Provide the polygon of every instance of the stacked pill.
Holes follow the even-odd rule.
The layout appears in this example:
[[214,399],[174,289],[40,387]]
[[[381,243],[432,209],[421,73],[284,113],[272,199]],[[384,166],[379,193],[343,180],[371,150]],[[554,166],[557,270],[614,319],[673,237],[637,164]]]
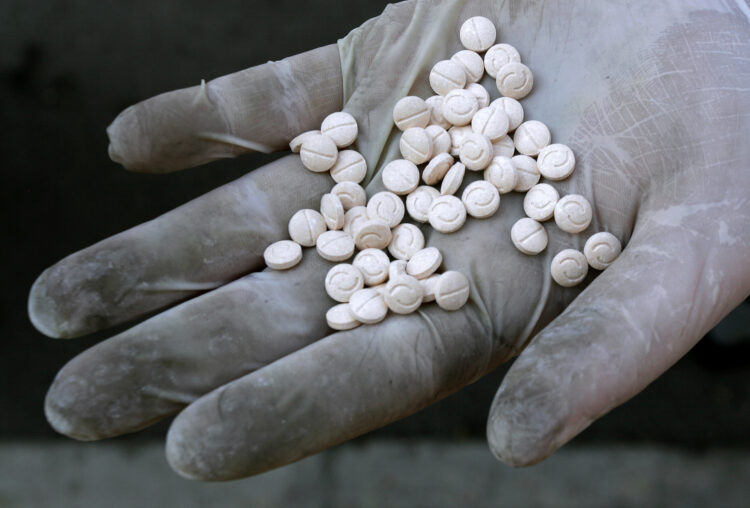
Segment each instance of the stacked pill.
[[[270,244],[264,254],[267,265],[275,269],[290,269],[302,259],[302,247],[315,247],[320,256],[335,263],[325,278],[326,293],[338,303],[327,312],[328,325],[341,331],[383,320],[389,311],[400,314],[412,313],[423,303],[435,300],[442,309],[456,310],[466,303],[471,289],[466,276],[452,270],[437,274],[443,257],[435,247],[426,247],[422,229],[403,220],[407,216],[446,235],[459,230],[468,218],[485,219],[499,211],[501,195],[514,191],[524,193],[523,209],[526,216],[512,225],[511,241],[524,255],[537,255],[545,250],[549,240],[543,222],[553,219],[560,230],[575,235],[588,229],[592,219],[592,208],[586,197],[576,194],[561,195],[551,183],[567,179],[575,169],[575,153],[565,145],[552,142],[550,130],[541,121],[525,119],[521,101],[533,88],[533,75],[513,46],[496,42],[497,30],[489,19],[479,16],[464,21],[458,34],[465,49],[435,64],[428,75],[434,95],[425,99],[409,95],[396,102],[393,111],[394,126],[401,131],[399,147],[402,158],[387,162],[380,172],[385,191],[369,196],[360,184],[368,173],[364,156],[348,147],[357,139],[357,121],[346,112],[335,112],[324,119],[319,130],[302,133],[290,142],[291,151],[300,154],[302,164],[313,173],[329,171],[336,184],[321,199],[319,210],[303,209],[293,215],[289,223],[289,239]],[[550,274],[560,286],[573,286],[584,280],[589,266],[600,270],[608,267],[620,253],[621,245],[614,235],[604,232],[591,235],[582,252],[565,248],[552,258]],[[479,83],[486,73],[494,79],[500,97],[491,101],[490,92]],[[481,179],[465,183],[468,172],[479,172]]]

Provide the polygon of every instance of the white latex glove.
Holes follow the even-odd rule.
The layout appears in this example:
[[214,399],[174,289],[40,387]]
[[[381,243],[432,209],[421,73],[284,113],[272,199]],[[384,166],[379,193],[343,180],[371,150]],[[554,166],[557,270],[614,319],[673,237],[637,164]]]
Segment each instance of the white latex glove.
[[[357,145],[370,167],[368,194],[383,189],[378,170],[398,155],[398,134],[390,119],[393,104],[404,95],[431,96],[427,76],[431,65],[461,49],[457,32],[464,19],[480,13],[496,22],[500,41],[514,45],[535,74],[535,90],[523,102],[527,117],[550,125],[554,141],[570,145],[577,155],[577,169],[570,180],[554,184],[562,193],[581,193],[592,201],[595,219],[583,235],[569,235],[547,222],[550,244],[542,256],[521,255],[510,243],[509,228],[523,214],[521,194],[503,195],[499,213],[487,220],[470,219],[460,232],[446,236],[423,227],[428,243],[442,250],[445,266],[471,276],[471,300],[462,310],[450,313],[431,304],[408,316],[391,315],[381,324],[330,334],[323,314],[334,303],[325,295],[323,281],[330,264],[308,249],[300,266],[285,272],[263,270],[262,252],[269,243],[285,237],[288,219],[297,209],[315,206],[333,183],[328,175],[307,172],[294,154],[284,157],[156,219],[73,254],[45,271],[31,288],[30,317],[40,331],[56,338],[82,335],[187,300],[74,357],[58,374],[46,398],[46,415],[55,429],[74,438],[92,440],[134,431],[179,411],[167,436],[166,455],[174,468],[187,477],[230,480],[284,465],[411,414],[474,381],[520,352],[492,404],[487,428],[489,444],[499,459],[517,466],[541,461],[603,414],[632,397],[673,364],[750,292],[750,33],[747,4],[741,1],[489,1],[442,2],[425,0],[396,4],[334,45],[151,99],[122,112],[109,129],[112,157],[132,170],[165,172],[239,154],[252,145],[281,150],[295,134],[318,127],[324,115],[342,108],[355,116],[361,129]],[[627,247],[608,270],[568,290],[551,283],[548,264],[560,249],[581,246],[596,231],[612,231]],[[495,97],[498,91],[489,79],[484,84]]]

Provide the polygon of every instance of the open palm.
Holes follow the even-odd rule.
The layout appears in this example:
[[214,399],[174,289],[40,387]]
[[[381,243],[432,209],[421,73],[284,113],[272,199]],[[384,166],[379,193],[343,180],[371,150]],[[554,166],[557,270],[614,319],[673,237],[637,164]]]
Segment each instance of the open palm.
[[[301,458],[411,414],[470,383],[521,352],[499,389],[489,415],[488,436],[493,453],[508,463],[525,466],[545,458],[598,417],[637,393],[689,350],[703,334],[750,293],[750,149],[743,138],[750,132],[750,26],[741,2],[722,11],[706,2],[599,2],[489,1],[444,2],[424,0],[396,4],[336,44],[151,99],[124,111],[110,127],[111,157],[134,171],[166,172],[240,154],[251,148],[282,149],[296,133],[316,128],[327,114],[343,108],[357,119],[361,131],[356,146],[368,162],[368,196],[383,189],[378,170],[398,156],[398,133],[391,121],[392,106],[404,95],[432,96],[426,75],[433,64],[460,49],[458,26],[471,15],[486,15],[498,26],[499,41],[514,45],[535,74],[535,90],[523,101],[526,117],[549,125],[554,141],[569,145],[576,152],[577,168],[570,180],[553,184],[562,193],[579,193],[591,200],[595,218],[587,231],[573,236],[548,223],[549,247],[538,257],[519,254],[510,241],[510,226],[523,215],[521,194],[502,195],[500,211],[488,220],[470,219],[456,234],[444,235],[423,226],[427,245],[439,247],[448,269],[461,271],[471,279],[471,299],[460,311],[447,312],[430,303],[411,315],[391,315],[379,324],[331,334],[324,315],[332,304],[322,284],[330,264],[308,249],[298,267],[284,272],[264,270],[262,252],[269,243],[286,237],[287,220],[298,208],[315,208],[333,183],[329,176],[306,171],[295,154],[283,157],[156,219],[73,254],[45,271],[31,289],[30,317],[40,331],[54,337],[76,337],[187,300],[87,350],[67,364],[56,377],[45,402],[48,419],[57,430],[76,439],[93,440],[135,431],[179,411],[167,435],[167,457],[180,474],[201,479],[229,479],[255,474]],[[618,260],[597,278],[592,272],[580,288],[557,287],[548,275],[551,258],[565,247],[581,249],[588,235],[610,230],[627,246]],[[484,84],[496,98],[494,83]]]

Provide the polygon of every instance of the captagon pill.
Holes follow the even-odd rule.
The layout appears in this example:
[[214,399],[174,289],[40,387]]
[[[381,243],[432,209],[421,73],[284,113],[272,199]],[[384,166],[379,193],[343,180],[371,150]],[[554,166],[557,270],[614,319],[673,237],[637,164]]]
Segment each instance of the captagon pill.
[[536,160],[526,155],[517,155],[510,158],[516,170],[517,182],[514,190],[520,192],[525,192],[538,183],[540,179],[540,174],[538,170]]
[[332,139],[338,148],[346,147],[352,144],[356,138],[358,133],[358,129],[357,122],[351,114],[344,112],[335,112],[328,115],[323,121],[321,125],[321,133]]
[[555,222],[561,230],[571,233],[579,233],[585,230],[590,225],[593,215],[592,207],[586,198],[580,195],[574,194],[570,194],[562,197],[557,203],[554,212]]
[[524,197],[523,205],[524,211],[528,217],[541,222],[550,219],[554,214],[556,205],[559,198],[559,193],[555,188],[548,184],[544,183],[540,183],[535,185],[529,189]]
[[377,290],[373,288],[364,288],[354,293],[350,298],[349,305],[351,312],[357,320],[365,324],[374,324],[380,322],[386,317],[388,309],[381,293]]
[[470,295],[470,285],[468,280],[462,273],[455,271],[445,271],[437,281],[434,289],[435,299],[439,306],[444,310],[453,311],[460,309],[467,302]]
[[312,172],[322,172],[327,171],[335,165],[338,155],[338,148],[332,139],[323,134],[312,134],[304,138],[300,151],[301,163]]
[[608,232],[599,232],[589,237],[585,244],[583,252],[590,266],[595,269],[599,270],[603,270],[610,266],[621,253],[621,243],[614,235]]
[[571,287],[576,285],[583,281],[587,274],[588,270],[588,264],[586,258],[581,252],[574,249],[564,249],[557,254],[552,260],[550,269],[551,275],[554,281],[561,286],[566,287]]
[[288,231],[292,240],[302,246],[309,247],[316,245],[317,240],[320,235],[326,231],[326,223],[323,217],[318,211],[310,209],[303,209],[296,212],[291,218],[288,225]]
[[393,118],[396,125],[400,130],[404,131],[411,127],[419,127],[423,128],[428,125],[431,117],[430,109],[427,104],[422,98],[414,96],[408,96],[399,100],[396,104],[393,111]]
[[325,279],[325,288],[328,295],[333,299],[339,302],[348,302],[352,294],[364,287],[364,278],[360,270],[348,263],[342,263],[332,267],[328,272]]
[[419,222],[427,222],[428,220],[429,209],[432,203],[432,201],[440,195],[439,191],[433,187],[426,185],[420,186],[407,196],[406,201],[406,208],[410,216],[415,220]]
[[378,218],[388,224],[392,228],[396,227],[403,218],[405,210],[403,202],[397,195],[389,191],[383,191],[377,193],[370,198],[367,205],[368,216],[372,219]]
[[486,73],[495,79],[500,68],[509,63],[521,61],[520,55],[514,47],[505,43],[501,43],[493,46],[488,49],[484,56],[484,66]]
[[415,311],[421,305],[423,297],[422,286],[416,278],[408,275],[401,275],[389,280],[383,293],[383,297],[389,309],[395,313],[400,314],[408,314]]
[[348,303],[341,303],[330,308],[326,314],[326,320],[329,327],[335,330],[343,331],[355,328],[362,324],[358,321],[351,311]]
[[573,151],[567,146],[563,144],[551,144],[542,148],[539,153],[537,159],[538,168],[541,175],[550,180],[556,181],[568,178],[572,173],[575,167],[575,157]]
[[394,258],[407,261],[417,252],[424,248],[425,240],[421,230],[413,224],[404,223],[399,225],[392,230],[392,240],[388,247],[388,250]]
[[338,262],[344,261],[353,255],[355,248],[354,239],[343,231],[326,231],[319,236],[316,243],[316,250],[321,257],[329,261]]
[[535,156],[539,154],[541,150],[550,143],[551,135],[549,130],[546,125],[541,122],[535,120],[531,120],[523,123],[517,128],[514,134],[513,139],[516,150],[521,154],[531,156]]
[[285,270],[297,265],[302,260],[302,251],[300,245],[293,241],[289,240],[282,240],[273,243],[266,248],[264,252],[264,261],[268,267],[277,270]]
[[468,214],[476,218],[486,218],[492,216],[498,209],[500,202],[500,196],[496,188],[490,183],[484,180],[481,180],[470,183],[465,189],[462,196],[462,201]]
[[510,62],[498,69],[496,77],[496,82],[498,90],[503,96],[519,99],[526,97],[530,92],[533,86],[533,75],[530,69],[522,63],[518,62]]
[[462,227],[466,220],[466,209],[461,200],[452,195],[441,195],[433,200],[430,207],[428,218],[431,226],[436,230],[442,233],[451,233],[456,231]]
[[365,285],[374,286],[382,283],[389,277],[389,258],[382,250],[374,248],[366,248],[358,253],[353,260],[352,265],[360,270],[364,278]]
[[422,164],[431,158],[433,149],[432,142],[430,137],[424,128],[416,127],[410,127],[401,135],[400,142],[400,150],[403,158],[417,164]]
[[475,16],[466,20],[461,26],[459,35],[462,45],[467,49],[478,52],[482,52],[488,49],[494,44],[497,34],[496,29],[492,21],[485,17],[481,16]]
[[461,65],[466,74],[467,82],[470,83],[476,83],[481,79],[484,73],[484,63],[482,57],[474,51],[468,50],[460,50],[451,57],[451,60]]
[[358,152],[354,150],[340,150],[336,163],[330,170],[330,174],[334,181],[338,183],[346,181],[356,183],[360,183],[365,177],[367,173],[367,166],[364,157]]
[[485,170],[483,176],[485,180],[493,184],[497,189],[500,194],[505,194],[514,190],[517,182],[516,170],[512,161],[509,157],[501,156],[497,156],[492,159],[490,164]]
[[531,218],[525,217],[515,222],[511,229],[511,239],[515,247],[521,252],[528,255],[535,255],[540,253],[547,247],[548,241],[548,235],[542,224]]
[[429,77],[429,81],[432,88],[436,93],[443,96],[455,89],[462,89],[466,83],[466,73],[461,65],[451,60],[444,60],[436,63],[431,70]]
[[502,109],[508,117],[509,121],[509,125],[508,129],[510,133],[515,130],[524,120],[524,111],[522,105],[515,99],[508,97],[500,97],[490,103],[490,107]]
[[382,170],[382,180],[385,188],[397,195],[404,195],[410,193],[418,186],[420,177],[419,171],[417,167],[413,162],[403,159],[397,159],[388,163]]

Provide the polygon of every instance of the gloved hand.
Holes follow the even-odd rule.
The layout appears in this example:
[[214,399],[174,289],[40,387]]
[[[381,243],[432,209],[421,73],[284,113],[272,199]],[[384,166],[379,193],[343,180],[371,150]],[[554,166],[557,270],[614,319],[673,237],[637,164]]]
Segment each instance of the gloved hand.
[[[334,45],[147,100],[124,111],[109,128],[111,157],[133,171],[166,172],[240,154],[251,148],[282,149],[295,134],[317,127],[328,113],[344,108],[358,120],[360,132],[356,147],[368,160],[368,195],[383,189],[378,170],[398,155],[398,133],[391,120],[392,105],[404,95],[431,96],[427,76],[433,64],[460,49],[460,22],[473,15],[487,15],[498,27],[498,41],[512,43],[535,74],[535,90],[522,102],[528,119],[538,119],[551,127],[554,142],[569,144],[577,156],[577,169],[569,180],[554,184],[562,193],[581,193],[592,201],[595,218],[586,233],[571,236],[546,222],[550,246],[539,256],[521,255],[510,242],[510,226],[523,215],[521,194],[503,195],[499,212],[488,220],[469,219],[459,233],[444,235],[423,227],[427,243],[442,250],[445,266],[471,277],[471,299],[459,312],[446,312],[431,303],[410,316],[391,315],[379,324],[331,334],[324,313],[333,303],[325,294],[323,281],[330,264],[308,249],[300,266],[285,272],[264,270],[262,252],[269,243],[285,237],[288,219],[297,209],[318,206],[320,196],[334,184],[328,175],[305,171],[295,154],[283,157],[160,217],[73,254],[45,271],[32,287],[28,310],[37,329],[52,337],[76,337],[185,301],[80,354],[60,370],[46,398],[46,414],[55,430],[79,440],[93,440],[135,431],[179,411],[167,435],[166,455],[174,468],[186,477],[230,480],[284,465],[411,414],[474,381],[520,352],[491,405],[487,431],[491,450],[506,463],[525,466],[544,459],[596,419],[641,390],[688,351],[699,338],[750,293],[750,142],[750,26],[744,2],[672,1],[570,2],[469,0],[464,2],[420,0],[393,5]],[[609,230],[627,245],[619,259],[601,275],[590,274],[582,287],[565,289],[550,281],[549,262],[561,248],[581,248],[588,235]],[[487,77],[484,84],[496,98],[495,84]]]

